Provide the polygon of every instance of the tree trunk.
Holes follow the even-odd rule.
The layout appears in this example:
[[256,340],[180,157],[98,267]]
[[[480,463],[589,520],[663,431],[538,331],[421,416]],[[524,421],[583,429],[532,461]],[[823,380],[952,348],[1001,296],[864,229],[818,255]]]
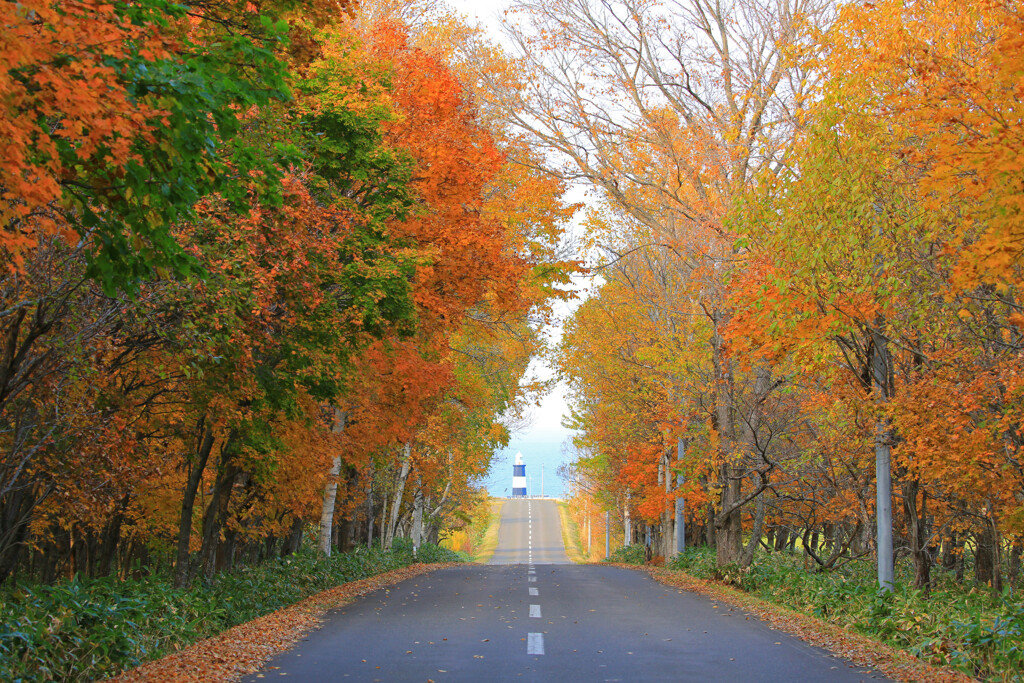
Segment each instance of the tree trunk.
[[741,511],[738,505],[741,494],[741,479],[739,470],[729,462],[723,462],[719,469],[719,481],[721,486],[720,499],[720,512],[715,519],[716,541],[716,564],[720,567],[738,562],[742,549],[742,522]]
[[392,547],[406,484],[412,464],[412,457],[411,442],[406,442],[403,447],[403,453],[401,469],[399,473],[395,493],[391,504],[390,517],[386,524],[384,535],[384,548],[388,550]]
[[237,435],[232,432],[222,447],[218,471],[210,501],[203,519],[203,536],[198,565],[205,578],[212,578],[216,569],[217,552],[220,544],[220,533],[227,521],[231,494],[237,476],[242,470],[234,463],[234,441]]
[[948,535],[943,539],[941,561],[943,569],[948,571],[952,571],[956,569],[958,550],[959,548],[956,530],[950,530]]
[[998,555],[998,538],[995,531],[994,525],[990,519],[986,519],[982,530],[977,536],[977,546],[975,554],[975,579],[978,583],[990,585],[995,592],[1000,592],[1002,588],[1002,580]]
[[200,420],[198,442],[194,460],[190,460],[190,468],[184,492],[179,523],[177,549],[174,574],[174,586],[184,587],[190,580],[190,565],[189,561],[194,505],[196,497],[214,442],[213,430],[206,425],[205,418]]
[[1010,552],[1008,572],[1008,579],[1012,586],[1018,586],[1018,580],[1020,575],[1022,550],[1024,550],[1023,544],[1019,541],[1013,544]]
[[19,564],[19,560],[30,530],[33,509],[45,496],[40,496],[37,487],[27,486],[8,492],[0,498],[0,584],[15,574]]
[[304,523],[300,517],[296,517],[292,523],[290,531],[283,544],[280,553],[281,557],[285,557],[298,551],[301,547]]
[[659,555],[666,559],[675,554],[675,547],[676,543],[674,507],[672,497],[672,479],[668,451],[662,457],[662,465],[659,469],[659,475],[663,482],[665,497],[665,506],[662,513],[661,536]]
[[[320,519],[319,536],[318,546],[320,553],[327,557],[331,555],[334,520],[338,482],[342,464],[340,453],[333,458],[325,490]],[[343,432],[347,419],[347,412],[336,408],[334,412],[335,422],[331,430],[337,434]]]
[[[239,536],[238,529],[227,524],[228,520],[227,502],[225,508],[221,522],[222,534],[222,541],[217,549],[216,556],[215,571],[219,573],[231,570],[235,561],[237,541]],[[248,501],[253,479],[249,473],[242,471],[237,471],[231,489],[228,493],[229,499],[233,490],[240,487],[245,492],[244,501]],[[243,502],[242,510],[244,511],[245,502]]]
[[[751,537],[737,559],[739,566],[745,568],[751,565],[755,554],[760,545],[766,511],[765,492],[772,467],[767,459],[767,455],[760,442],[760,426],[762,421],[764,400],[771,389],[771,368],[767,364],[757,367],[752,399],[745,423],[745,440],[751,456],[751,461],[757,463],[758,487],[754,493],[756,503],[753,518]],[[742,524],[740,532],[742,544]]]
[[382,547],[385,542],[389,525],[389,507],[391,500],[388,490],[382,490],[380,496],[381,502],[380,519],[378,527],[378,533]]
[[719,500],[719,512],[714,519],[717,565],[721,567],[738,561],[742,550],[742,521],[739,503],[741,497],[742,469],[734,464],[733,441],[733,382],[731,361],[723,355],[724,343],[720,328],[725,323],[723,314],[718,310],[712,314],[713,332],[711,341],[713,366],[715,375],[715,402],[714,425],[718,435],[721,461],[718,472]]
[[423,484],[421,475],[417,472],[416,481],[416,487],[414,497],[414,509],[413,513],[411,535],[413,547],[413,552],[415,556],[422,542],[423,528],[424,498],[422,488]]
[[776,541],[775,550],[779,551],[783,551],[787,548],[792,532],[788,527],[782,527],[778,529],[776,536]]
[[340,552],[344,553],[351,549],[352,545],[353,527],[352,521],[348,517],[336,518],[335,519],[335,531],[333,537],[333,546]]
[[366,543],[368,548],[372,547],[374,532],[375,516],[374,491],[373,487],[374,481],[374,470],[372,462],[371,462],[367,479],[366,512],[366,522],[367,526]]
[[112,518],[104,530],[102,548],[99,557],[97,572],[98,576],[108,576],[112,573],[121,534],[121,530],[124,518],[124,514],[127,509],[131,499],[131,494],[126,494],[121,500]]
[[919,512],[917,500],[920,489],[919,481],[909,477],[902,485],[903,504],[906,517],[908,534],[908,541],[915,570],[914,587],[922,590],[926,596],[930,590],[930,580],[931,558],[926,547],[926,492],[920,492],[921,502],[921,508]]
[[706,512],[705,516],[704,531],[704,543],[707,547],[714,548],[716,541],[716,537],[714,521],[715,517],[713,505],[709,502],[705,508]]
[[751,536],[742,552],[739,562],[740,568],[747,568],[752,564],[754,555],[760,543],[763,529],[766,510],[765,495],[759,495],[756,500]]

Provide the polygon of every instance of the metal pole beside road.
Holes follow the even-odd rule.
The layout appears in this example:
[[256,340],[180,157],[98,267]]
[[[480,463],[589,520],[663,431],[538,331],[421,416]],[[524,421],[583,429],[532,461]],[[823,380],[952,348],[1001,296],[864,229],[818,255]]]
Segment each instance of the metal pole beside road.
[[610,557],[610,512],[606,510],[605,519],[605,557],[606,559]]

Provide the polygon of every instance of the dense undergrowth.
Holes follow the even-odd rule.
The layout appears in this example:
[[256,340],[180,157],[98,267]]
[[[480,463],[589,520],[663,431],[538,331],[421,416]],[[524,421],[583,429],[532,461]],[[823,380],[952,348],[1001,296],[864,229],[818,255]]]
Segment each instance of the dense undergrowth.
[[288,557],[222,574],[184,589],[174,588],[168,577],[161,576],[125,581],[110,579],[73,580],[53,585],[13,585],[0,591],[0,681],[86,681],[107,677],[232,627],[287,606],[320,591],[342,584],[420,562],[465,561],[465,556],[424,543],[414,560],[410,541],[398,538],[391,551],[361,548],[324,559],[310,547]]
[[620,547],[613,551],[609,557],[603,561],[612,563],[633,564],[644,564],[646,559],[645,552],[645,548],[643,544],[633,544]]
[[[912,588],[912,575],[910,565],[897,565],[897,586],[891,595],[881,595],[876,588],[874,566],[868,562],[854,563],[830,572],[807,573],[800,556],[781,553],[760,556],[749,569],[717,568],[714,549],[693,548],[667,562],[667,567],[700,578],[727,582],[751,594],[801,613],[809,614],[908,651],[933,664],[947,666],[987,681],[1024,681],[1024,600],[1010,589],[997,595],[991,589],[958,583],[939,569],[933,573],[934,586],[929,597]],[[642,544],[618,549],[609,561],[642,565],[645,556]]]

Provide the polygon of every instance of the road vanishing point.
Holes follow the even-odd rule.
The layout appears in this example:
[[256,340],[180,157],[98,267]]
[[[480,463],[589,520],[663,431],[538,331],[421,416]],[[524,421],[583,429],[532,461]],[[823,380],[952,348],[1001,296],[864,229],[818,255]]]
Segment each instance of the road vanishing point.
[[265,683],[269,679],[321,682],[488,682],[495,681],[573,683],[652,681],[769,683],[886,681],[879,672],[855,666],[836,655],[771,628],[754,616],[711,599],[657,583],[644,572],[608,566],[571,564],[564,552],[556,501],[539,499],[514,499],[503,503],[498,546],[490,564],[440,569],[375,592],[328,614],[321,628],[244,680],[250,683]]

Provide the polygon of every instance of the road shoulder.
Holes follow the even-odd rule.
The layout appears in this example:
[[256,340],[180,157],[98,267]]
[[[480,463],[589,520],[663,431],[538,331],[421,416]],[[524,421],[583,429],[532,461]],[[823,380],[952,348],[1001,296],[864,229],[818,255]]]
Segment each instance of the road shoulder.
[[564,548],[567,556],[570,561],[575,564],[587,564],[588,562],[583,553],[579,536],[579,531],[574,521],[572,520],[568,510],[568,503],[562,500],[558,500],[557,505],[561,528],[561,534]]
[[487,527],[484,531],[479,545],[475,550],[473,557],[473,562],[479,564],[488,564],[493,556],[498,545],[499,532],[501,525],[502,510],[506,502],[506,499],[491,498]]
[[702,595],[752,613],[772,628],[796,637],[811,645],[816,646],[837,654],[859,666],[871,667],[881,672],[891,679],[908,683],[971,683],[974,679],[955,671],[934,667],[906,652],[818,619],[750,595],[729,586],[699,579],[684,573],[659,567],[615,564],[620,567],[648,573],[655,580],[665,585]]

